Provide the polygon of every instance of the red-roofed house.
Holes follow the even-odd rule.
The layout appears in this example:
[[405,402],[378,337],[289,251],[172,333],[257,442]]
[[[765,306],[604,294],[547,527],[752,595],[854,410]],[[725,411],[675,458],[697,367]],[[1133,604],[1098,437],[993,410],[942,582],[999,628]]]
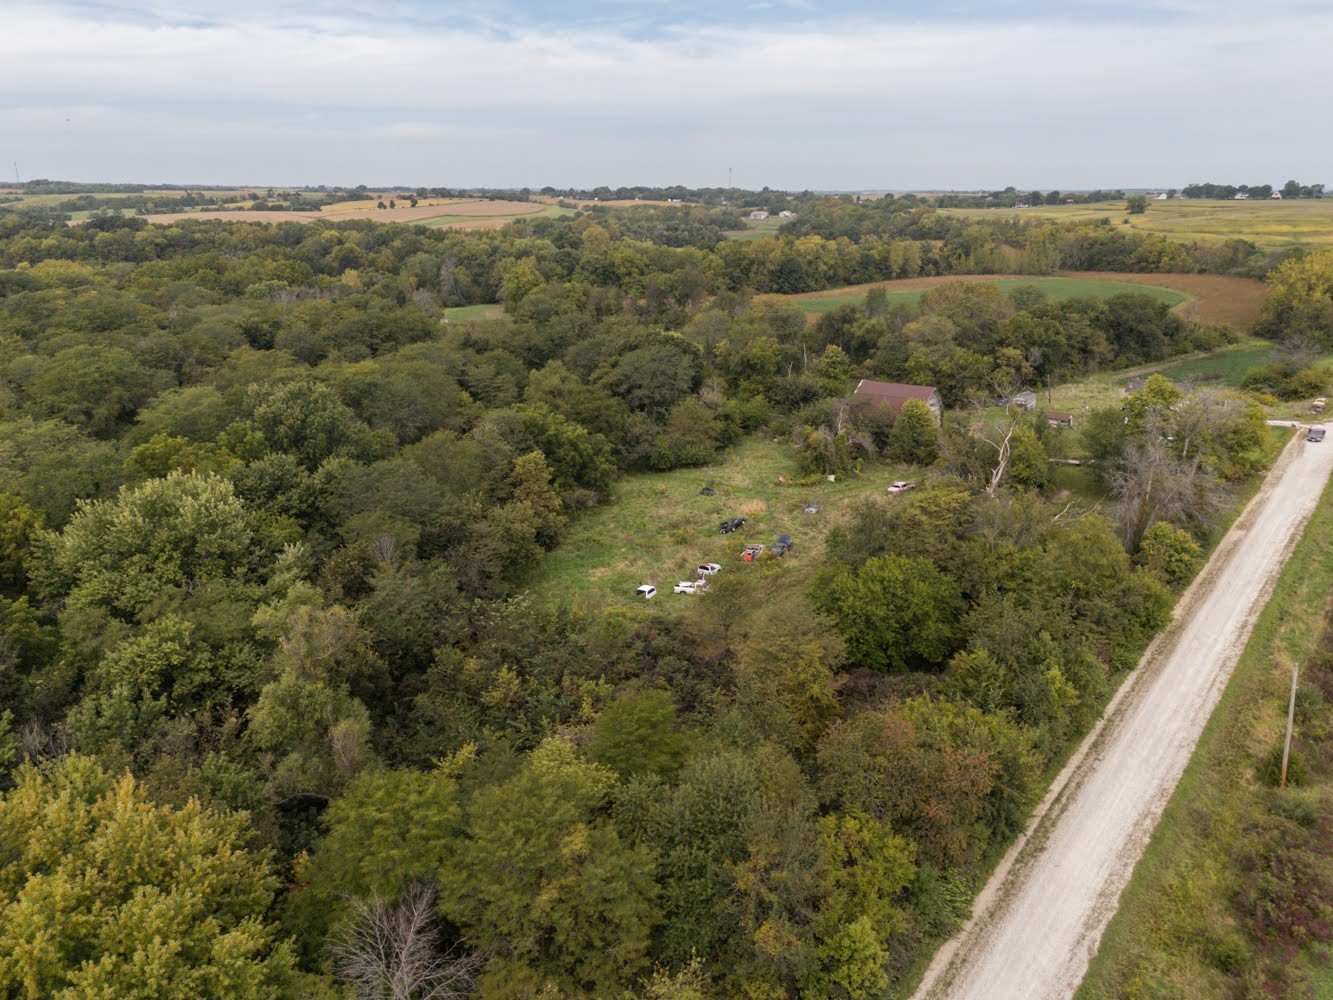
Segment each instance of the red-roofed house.
[[895,416],[900,412],[904,403],[911,398],[924,403],[933,411],[937,424],[942,416],[942,400],[938,389],[931,387],[893,383],[862,379],[854,391],[853,398],[868,400],[871,406],[887,406]]

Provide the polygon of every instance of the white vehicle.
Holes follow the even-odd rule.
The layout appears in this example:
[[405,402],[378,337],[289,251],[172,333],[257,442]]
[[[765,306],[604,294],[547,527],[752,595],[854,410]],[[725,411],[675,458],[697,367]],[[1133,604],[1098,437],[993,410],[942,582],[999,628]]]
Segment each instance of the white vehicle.
[[697,565],[697,572],[700,577],[710,576],[719,572],[722,568],[720,564],[712,563],[705,563]]
[[656,589],[654,586],[645,584],[638,587],[635,592],[636,596],[646,599],[652,599],[656,594]]
[[707,588],[706,582],[702,580],[696,581],[681,581],[673,588],[673,592],[679,594],[696,594],[703,593]]
[[915,481],[897,481],[887,488],[888,494],[898,494],[913,489],[916,485]]

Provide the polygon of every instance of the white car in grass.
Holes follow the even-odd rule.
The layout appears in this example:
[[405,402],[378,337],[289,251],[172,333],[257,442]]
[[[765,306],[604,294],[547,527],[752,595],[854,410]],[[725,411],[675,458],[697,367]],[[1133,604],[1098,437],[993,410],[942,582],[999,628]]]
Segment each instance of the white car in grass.
[[638,587],[635,592],[636,596],[646,599],[652,599],[657,593],[655,586],[645,584]]
[[699,594],[704,592],[707,588],[706,582],[702,580],[694,580],[692,581],[681,581],[677,583],[673,589],[673,592],[679,594]]
[[697,566],[696,571],[701,578],[713,575],[719,572],[722,568],[721,564],[711,563],[702,563]]

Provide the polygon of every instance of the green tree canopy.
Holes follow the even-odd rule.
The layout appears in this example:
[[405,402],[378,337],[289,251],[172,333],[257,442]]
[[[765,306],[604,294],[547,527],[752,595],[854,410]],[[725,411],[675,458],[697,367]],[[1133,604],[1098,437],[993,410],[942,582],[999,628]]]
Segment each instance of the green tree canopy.
[[849,656],[855,663],[878,670],[904,670],[914,663],[935,664],[943,662],[957,646],[960,636],[957,622],[964,606],[956,584],[927,560],[887,554],[870,559],[857,569],[843,568],[816,585],[815,600],[830,615],[847,644]]
[[264,857],[246,850],[247,816],[207,812],[194,800],[177,809],[154,804],[131,776],[114,779],[89,757],[69,756],[39,768],[23,766],[15,789],[0,796],[0,841],[4,846],[0,877],[0,986],[8,995],[27,998],[109,996],[150,1000],[166,996],[304,996],[290,947],[264,919],[278,885]]

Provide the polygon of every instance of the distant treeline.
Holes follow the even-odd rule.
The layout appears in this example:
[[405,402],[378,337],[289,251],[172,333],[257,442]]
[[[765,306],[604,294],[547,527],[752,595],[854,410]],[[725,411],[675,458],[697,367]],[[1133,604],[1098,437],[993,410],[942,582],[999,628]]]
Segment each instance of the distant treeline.
[[1034,206],[1068,204],[1083,204],[1124,199],[1126,194],[1121,190],[1097,190],[1078,192],[1062,192],[1056,189],[1045,193],[1037,190],[1023,192],[1010,185],[1002,190],[978,194],[962,193],[948,193],[937,196],[932,200],[938,207],[989,208],[1012,208],[1021,205]]
[[[1209,183],[1195,183],[1185,187],[1181,193],[1185,198],[1233,200],[1240,193],[1252,199],[1263,199],[1272,197],[1275,190],[1271,184],[1254,185],[1229,185]],[[1306,199],[1323,197],[1324,184],[1304,185],[1295,180],[1288,180],[1279,191],[1283,199]]]

